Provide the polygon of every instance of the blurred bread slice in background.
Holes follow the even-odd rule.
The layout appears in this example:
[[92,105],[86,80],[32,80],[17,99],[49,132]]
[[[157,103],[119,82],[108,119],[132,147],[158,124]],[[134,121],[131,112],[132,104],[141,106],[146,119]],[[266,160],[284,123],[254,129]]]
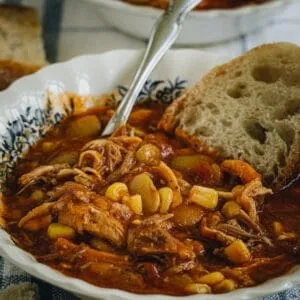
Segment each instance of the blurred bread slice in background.
[[263,176],[265,183],[276,189],[282,188],[293,178],[299,176],[300,170],[300,46],[288,43],[274,43],[260,46],[237,58],[224,65],[214,68],[193,87],[168,107],[160,123],[160,127],[166,131],[173,131],[177,136],[192,142],[194,147],[199,151],[219,155],[226,158],[242,159],[248,162],[260,172]]
[[14,5],[0,5],[0,90],[2,90],[9,86],[13,81],[25,75],[35,72],[47,63],[46,61],[42,38],[42,31],[37,12],[34,8]]

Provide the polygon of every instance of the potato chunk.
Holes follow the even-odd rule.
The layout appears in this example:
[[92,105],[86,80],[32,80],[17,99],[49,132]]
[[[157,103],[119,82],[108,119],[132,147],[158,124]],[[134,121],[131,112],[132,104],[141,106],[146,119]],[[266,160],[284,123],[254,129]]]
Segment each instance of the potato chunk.
[[161,159],[161,154],[160,149],[156,146],[152,144],[145,144],[138,149],[136,153],[136,159],[140,162],[144,163],[148,165],[158,165]]
[[101,130],[101,124],[98,118],[94,115],[86,115],[88,116],[84,116],[77,118],[70,122],[70,123],[66,130],[66,135],[70,137],[92,137],[98,135]]
[[171,162],[171,167],[175,169],[180,171],[184,171],[195,167],[200,163],[205,162],[211,164],[213,163],[213,160],[209,157],[204,155],[198,154],[196,155],[182,155],[174,157]]
[[199,222],[202,218],[205,213],[205,210],[201,207],[197,205],[193,204],[188,204],[190,205],[184,204],[182,204],[178,206],[173,210],[174,215],[173,219],[176,224],[180,226],[193,226]]

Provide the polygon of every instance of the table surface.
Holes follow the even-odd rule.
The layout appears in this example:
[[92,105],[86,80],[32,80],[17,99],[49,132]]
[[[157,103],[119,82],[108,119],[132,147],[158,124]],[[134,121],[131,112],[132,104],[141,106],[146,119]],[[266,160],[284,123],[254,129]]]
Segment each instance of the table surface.
[[[115,49],[137,49],[145,47],[145,41],[139,40],[121,33],[104,22],[91,5],[85,2],[77,0],[5,0],[0,2],[29,5],[37,8],[44,30],[44,42],[48,61],[52,63],[59,61],[64,61],[76,56],[89,53],[100,53]],[[267,26],[260,30],[227,42],[198,48],[203,49],[208,51],[228,55],[232,57],[239,55],[255,46],[263,43],[279,41],[285,41],[294,42],[300,44],[300,0],[286,9]],[[40,299],[72,300],[76,298],[64,291],[33,278],[26,273],[8,263],[8,262],[0,258],[0,288],[3,289],[13,284],[21,282],[32,282],[37,284],[39,288]],[[263,298],[265,300],[300,300],[300,287],[286,291]]]

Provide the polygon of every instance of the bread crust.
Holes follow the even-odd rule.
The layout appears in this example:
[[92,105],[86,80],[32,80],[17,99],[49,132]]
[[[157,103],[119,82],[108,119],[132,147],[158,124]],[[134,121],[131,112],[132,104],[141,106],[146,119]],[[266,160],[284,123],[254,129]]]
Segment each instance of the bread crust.
[[[182,120],[183,111],[187,110],[192,105],[193,107],[206,101],[205,97],[202,95],[206,95],[206,91],[214,89],[216,83],[219,82],[219,79],[230,75],[240,68],[240,66],[248,60],[254,58],[263,61],[263,58],[269,56],[277,56],[280,60],[281,52],[289,50],[299,53],[297,56],[300,62],[300,48],[294,44],[288,43],[275,43],[273,44],[268,44],[257,47],[245,54],[223,65],[215,67],[198,82],[195,86],[188,90],[178,99],[173,102],[166,110],[159,124],[160,129],[169,132],[173,132],[180,138],[186,141],[188,136],[193,142],[191,143],[195,144],[195,140],[199,140],[196,144],[202,145],[198,149],[205,152],[222,153],[218,144],[215,152],[211,150],[212,145],[208,143],[206,137],[198,133],[191,134],[192,130],[192,125],[189,125],[187,118]],[[297,129],[295,138],[296,143],[291,150],[292,155],[289,155],[284,167],[280,169],[281,178],[276,178],[271,181],[270,186],[276,190],[283,188],[290,180],[298,176],[300,172],[300,146],[299,144],[300,134],[299,130],[300,124],[295,124]],[[229,153],[225,158],[239,158],[233,153]],[[300,83],[300,73],[298,77],[294,80],[299,80],[296,84]],[[296,104],[296,110],[300,107]],[[258,166],[252,164],[255,168]],[[273,80],[273,77],[268,80]]]
[[32,74],[33,73],[40,69],[43,66],[37,65],[29,65],[8,60],[0,60],[0,90],[2,90],[8,87],[11,83],[20,78],[26,75]]
[[21,77],[32,73],[36,71],[46,64],[45,55],[41,35],[41,28],[37,12],[35,8],[18,5],[12,5],[2,4],[0,7],[0,30],[2,33],[0,36],[0,90],[7,88],[12,82]]

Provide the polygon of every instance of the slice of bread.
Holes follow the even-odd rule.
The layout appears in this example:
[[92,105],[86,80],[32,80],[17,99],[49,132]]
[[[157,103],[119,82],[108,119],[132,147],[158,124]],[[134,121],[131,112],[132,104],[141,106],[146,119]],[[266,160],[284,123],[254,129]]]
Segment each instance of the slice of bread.
[[283,188],[292,178],[299,176],[300,170],[300,47],[289,43],[275,43],[258,47],[224,65],[214,68],[197,84],[168,107],[159,125],[164,131],[174,131],[180,137],[190,141],[199,151],[221,155],[226,158],[242,159],[248,162],[262,174],[265,182],[275,189]]
[[0,5],[0,89],[4,89],[13,81],[20,77],[34,72],[42,66],[46,64],[45,56],[42,39],[41,38],[41,28],[38,16],[36,10],[30,7],[11,5]]

